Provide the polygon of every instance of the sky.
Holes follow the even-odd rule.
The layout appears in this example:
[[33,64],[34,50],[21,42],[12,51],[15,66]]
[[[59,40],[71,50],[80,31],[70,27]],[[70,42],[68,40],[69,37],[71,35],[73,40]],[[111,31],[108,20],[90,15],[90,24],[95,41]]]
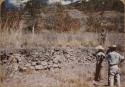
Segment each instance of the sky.
[[[2,1],[5,1],[7,10],[8,9],[11,9],[12,7],[12,9],[16,7],[18,8],[19,7],[25,5],[22,3],[29,1],[27,0],[0,0],[0,4]],[[49,4],[51,4],[55,2],[61,2],[62,5],[65,5],[70,4],[81,0],[40,0],[43,2]],[[125,0],[120,0],[124,2],[125,2]]]
[[[22,6],[23,7],[24,6],[24,2],[30,1],[28,0],[5,0],[5,3],[6,7],[5,5],[6,9],[10,9],[19,8]],[[60,2],[63,6],[64,5],[70,4],[81,0],[40,0],[43,2],[47,4],[52,4],[56,2]]]

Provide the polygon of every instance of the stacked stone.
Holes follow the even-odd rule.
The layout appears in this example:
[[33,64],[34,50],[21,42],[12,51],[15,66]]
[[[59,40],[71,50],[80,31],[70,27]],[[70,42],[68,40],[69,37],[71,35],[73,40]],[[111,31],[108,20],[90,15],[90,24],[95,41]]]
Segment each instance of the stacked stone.
[[3,65],[9,64],[7,65],[12,65],[11,69],[12,68],[13,68],[18,71],[24,71],[28,69],[37,70],[49,70],[57,68],[60,69],[65,66],[69,64],[79,64],[90,63],[94,63],[95,61],[95,59],[92,54],[94,53],[94,49],[90,48],[89,49],[87,48],[74,48],[68,47],[64,48],[52,47],[49,48],[45,47],[44,48],[34,49],[23,49],[15,50],[11,50],[11,52],[9,53],[3,50],[2,52],[1,50],[0,59],[1,59],[0,63],[1,65],[5,64]]

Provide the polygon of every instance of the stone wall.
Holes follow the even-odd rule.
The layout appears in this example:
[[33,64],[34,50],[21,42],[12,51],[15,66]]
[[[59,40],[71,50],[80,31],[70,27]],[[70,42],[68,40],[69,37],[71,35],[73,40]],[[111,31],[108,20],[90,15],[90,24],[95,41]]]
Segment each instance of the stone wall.
[[[96,65],[96,60],[94,56],[92,55],[94,54],[96,50],[94,48],[88,47],[74,48],[76,47],[43,47],[41,48],[37,48],[19,49],[0,49],[0,66],[1,64],[4,68],[6,72],[7,78],[7,85],[9,80],[10,83],[15,83],[19,81],[23,84],[38,85],[38,84],[42,85],[44,84],[48,86],[52,86],[52,84],[56,84],[56,86],[58,81],[60,85],[64,84],[68,84],[73,81],[77,81],[80,79],[81,81],[85,80],[90,81],[94,80]],[[106,78],[107,80],[107,68],[103,66],[105,66],[106,62],[104,62],[101,72],[102,76],[104,82],[102,83],[107,83]]]
[[0,64],[8,68],[9,69],[14,69],[11,71],[25,71],[26,69],[39,70],[50,70],[56,68],[61,69],[61,68],[71,64],[82,64],[87,63],[92,64],[90,63],[95,63],[95,59],[92,54],[96,51],[92,48],[73,48],[69,47],[63,48],[57,47],[53,48],[55,47],[48,47],[50,48],[42,47],[44,48],[28,49],[21,49],[17,50],[19,49],[0,50]]

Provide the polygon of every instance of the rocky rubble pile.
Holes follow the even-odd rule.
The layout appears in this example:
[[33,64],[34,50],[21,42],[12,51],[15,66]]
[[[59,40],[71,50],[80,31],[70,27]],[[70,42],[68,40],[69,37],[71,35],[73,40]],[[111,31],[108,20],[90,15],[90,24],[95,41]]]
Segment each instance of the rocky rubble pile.
[[0,64],[7,67],[7,69],[11,69],[13,72],[16,71],[22,71],[22,72],[28,69],[37,70],[50,70],[56,68],[61,69],[61,68],[70,64],[80,64],[89,63],[93,63],[95,62],[95,58],[93,57],[93,53],[96,51],[92,48],[73,48],[69,47],[63,48],[52,47],[48,48],[44,47],[43,48],[35,49],[22,49],[16,50],[18,49],[14,50],[15,49],[11,50],[1,50],[0,53]]

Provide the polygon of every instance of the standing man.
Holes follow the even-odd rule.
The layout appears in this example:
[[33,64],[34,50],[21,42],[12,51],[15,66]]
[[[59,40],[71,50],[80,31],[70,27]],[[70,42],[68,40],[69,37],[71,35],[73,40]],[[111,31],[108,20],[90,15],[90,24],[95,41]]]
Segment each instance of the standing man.
[[[110,51],[107,55],[108,62],[109,66],[109,85],[112,87],[115,85],[113,84],[117,84],[117,86],[121,86],[120,79],[120,70],[119,65],[122,61],[123,63],[124,57],[125,56],[122,56],[117,52],[116,51],[117,46],[116,45],[112,45],[110,48]],[[117,83],[115,83],[115,78],[116,80]]]
[[104,58],[105,60],[105,56],[104,49],[101,45],[96,47],[97,51],[95,55],[96,59],[96,66],[95,77],[95,81],[100,81],[102,78],[102,72],[101,72],[103,67],[102,63],[103,63]]

